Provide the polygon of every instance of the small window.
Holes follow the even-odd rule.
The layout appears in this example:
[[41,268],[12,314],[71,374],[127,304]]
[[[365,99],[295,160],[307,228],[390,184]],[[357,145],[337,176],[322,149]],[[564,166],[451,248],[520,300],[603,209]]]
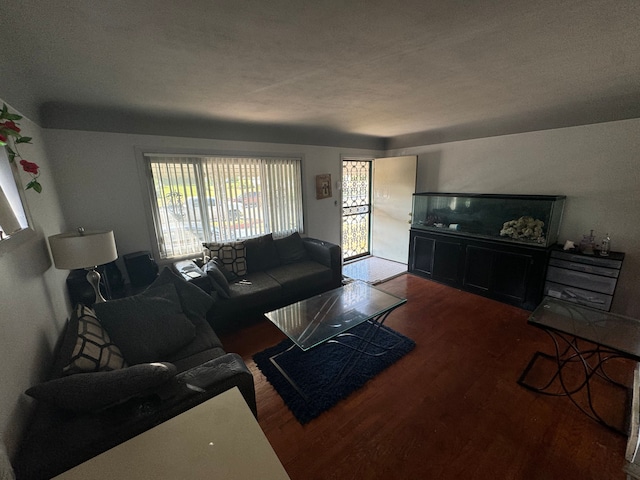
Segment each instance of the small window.
[[17,185],[12,166],[9,162],[6,151],[4,147],[0,147],[0,239],[5,239],[16,234],[29,226],[21,195]]
[[254,237],[270,232],[276,235],[286,235],[303,229],[301,158],[206,156],[176,156],[144,154],[151,176],[150,196],[158,250],[161,258],[168,258],[195,255],[202,252],[202,242],[224,242]]

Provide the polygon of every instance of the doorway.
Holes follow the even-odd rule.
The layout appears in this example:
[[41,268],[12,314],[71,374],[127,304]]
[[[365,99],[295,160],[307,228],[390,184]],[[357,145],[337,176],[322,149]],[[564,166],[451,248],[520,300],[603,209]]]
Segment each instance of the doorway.
[[344,159],[342,167],[342,240],[343,262],[349,262],[370,255],[371,235],[371,183],[372,159]]
[[343,158],[342,187],[343,208],[342,217],[342,245],[345,276],[375,284],[405,272],[407,268],[409,237],[409,226],[412,204],[412,195],[415,191],[417,160],[417,156],[369,159]]

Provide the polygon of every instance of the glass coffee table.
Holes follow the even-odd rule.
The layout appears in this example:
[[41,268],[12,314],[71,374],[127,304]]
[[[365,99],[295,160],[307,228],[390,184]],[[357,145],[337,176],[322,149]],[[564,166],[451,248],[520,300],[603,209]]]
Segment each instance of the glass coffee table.
[[[640,320],[549,297],[545,297],[528,319],[528,323],[544,330],[553,341],[554,354],[536,352],[518,380],[519,384],[531,390],[548,395],[567,396],[584,413],[599,423],[613,430],[626,435],[626,429],[622,426],[613,425],[603,419],[594,406],[591,383],[594,378],[599,378],[614,386],[628,391],[629,387],[611,378],[605,369],[606,364],[615,358],[625,358],[636,362],[640,362]],[[527,379],[538,362],[546,359],[555,363],[555,369],[542,381],[538,380],[534,386]],[[576,395],[580,392],[587,401],[578,402]]]
[[[369,326],[354,344],[341,344],[353,351],[334,381],[334,382],[345,376],[362,355],[380,355],[392,350],[394,346],[383,348],[381,353],[377,347],[375,354],[368,352],[370,345],[380,346],[375,343],[375,336],[391,312],[408,300],[385,292],[360,281],[354,281],[341,287],[267,313],[266,317],[291,339],[293,344],[287,351],[296,348],[306,351],[321,344],[329,342],[340,344],[340,338],[345,335],[356,336],[349,330],[367,322]],[[305,396],[290,377],[278,363],[277,358],[285,351],[270,358],[272,363],[295,389],[304,397]]]

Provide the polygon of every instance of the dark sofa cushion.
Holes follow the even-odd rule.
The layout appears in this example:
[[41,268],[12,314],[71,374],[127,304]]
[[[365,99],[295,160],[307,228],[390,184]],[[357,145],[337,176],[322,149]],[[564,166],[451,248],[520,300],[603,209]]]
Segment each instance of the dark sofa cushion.
[[282,286],[283,294],[289,297],[294,296],[309,289],[310,285],[315,285],[321,288],[331,283],[333,273],[331,269],[313,261],[308,260],[280,266],[269,270],[265,272]]
[[224,274],[212,259],[205,265],[204,270],[209,277],[212,283],[214,289],[221,298],[226,299],[230,298],[230,289],[229,282]]
[[280,264],[284,265],[310,259],[305,247],[303,241],[298,232],[294,232],[293,234],[283,238],[275,239],[274,242],[279,258]]
[[238,275],[232,271],[228,269],[222,261],[222,260],[217,257],[213,257],[211,260],[224,275],[228,282],[234,281],[238,279]]
[[[109,335],[99,322],[93,309],[79,303],[74,310],[70,319],[68,332],[71,336],[75,332],[75,344],[68,359],[68,363],[62,368],[62,373],[66,375],[76,373],[107,371],[123,368],[127,366],[121,351],[111,340]],[[58,372],[53,374],[59,376]]]
[[166,361],[173,363],[177,368],[179,372],[184,370],[209,359],[214,358],[225,353],[222,343],[206,319],[202,318],[192,321],[194,323],[196,330],[195,338],[188,344],[166,357]]
[[213,304],[214,300],[210,295],[197,286],[190,283],[170,269],[169,267],[165,267],[159,275],[149,287],[147,290],[159,286],[170,284],[174,286],[177,293],[182,311],[193,321],[192,317],[204,318],[207,312]]
[[275,245],[272,234],[268,234],[260,237],[245,240],[247,267],[247,272],[251,273],[263,271],[278,266],[280,263],[278,256],[278,252]]
[[147,289],[142,294],[97,304],[94,307],[98,318],[111,337],[114,343],[120,347],[126,361],[130,364],[148,363],[160,361],[192,341],[195,336],[195,326],[183,313],[177,291],[173,284],[169,283]]
[[[258,272],[244,276],[244,278],[251,283],[230,283],[231,298],[217,301],[211,312],[214,318],[217,316],[226,316],[232,313],[245,312],[278,302],[281,298],[281,288],[280,284],[264,272]],[[237,317],[241,317],[240,313]]]
[[169,363],[152,363],[136,365],[122,369],[105,372],[81,373],[52,380],[31,387],[24,393],[38,400],[50,403],[61,409],[80,412],[87,412],[96,411],[124,401],[130,398],[147,392],[153,388],[166,382],[176,374],[176,367]]

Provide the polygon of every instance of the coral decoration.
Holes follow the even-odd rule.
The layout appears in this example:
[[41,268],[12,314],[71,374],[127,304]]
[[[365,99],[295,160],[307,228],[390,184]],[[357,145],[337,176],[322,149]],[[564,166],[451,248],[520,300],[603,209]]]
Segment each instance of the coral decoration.
[[515,220],[505,221],[499,235],[509,237],[518,240],[525,240],[540,243],[544,243],[545,239],[543,230],[544,224],[541,220],[535,219],[529,216],[523,216]]

